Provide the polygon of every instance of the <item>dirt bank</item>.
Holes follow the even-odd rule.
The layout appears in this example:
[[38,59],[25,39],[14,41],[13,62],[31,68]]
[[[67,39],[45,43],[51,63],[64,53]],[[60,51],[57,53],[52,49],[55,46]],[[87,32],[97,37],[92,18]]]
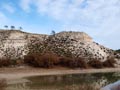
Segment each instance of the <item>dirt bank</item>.
[[45,75],[55,75],[70,74],[76,74],[91,73],[98,73],[113,72],[120,72],[120,68],[111,68],[97,69],[71,69],[59,67],[51,69],[44,69],[38,68],[24,67],[18,67],[14,68],[0,68],[0,78],[4,78],[8,80],[15,79],[17,79],[30,76],[36,76],[40,75],[38,76],[42,75],[40,76]]

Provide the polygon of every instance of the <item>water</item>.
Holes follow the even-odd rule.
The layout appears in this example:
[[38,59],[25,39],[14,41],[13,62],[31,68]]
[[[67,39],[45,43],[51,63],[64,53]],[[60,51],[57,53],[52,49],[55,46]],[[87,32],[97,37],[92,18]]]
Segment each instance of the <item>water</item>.
[[98,73],[94,74],[79,74],[63,75],[57,75],[43,76],[39,76],[29,77],[17,80],[15,80],[7,83],[9,84],[7,88],[5,89],[8,90],[79,90],[78,86],[79,87],[81,85],[92,85],[94,87],[102,87],[111,83],[118,81],[120,78],[120,73]]

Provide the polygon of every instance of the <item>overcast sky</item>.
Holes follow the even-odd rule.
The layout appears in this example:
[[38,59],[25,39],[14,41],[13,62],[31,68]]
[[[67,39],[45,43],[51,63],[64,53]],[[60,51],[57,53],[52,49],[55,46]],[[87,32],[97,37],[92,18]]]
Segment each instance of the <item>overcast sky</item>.
[[46,34],[50,34],[51,32],[51,30],[55,30],[56,32],[65,31],[63,30],[70,31],[81,31],[85,32],[91,36],[94,40],[95,41],[105,46],[113,49],[117,49],[120,48],[120,0],[0,0],[0,28],[4,28],[4,25],[8,25],[9,26],[13,25],[17,27],[15,28],[23,27],[23,31],[38,33]]

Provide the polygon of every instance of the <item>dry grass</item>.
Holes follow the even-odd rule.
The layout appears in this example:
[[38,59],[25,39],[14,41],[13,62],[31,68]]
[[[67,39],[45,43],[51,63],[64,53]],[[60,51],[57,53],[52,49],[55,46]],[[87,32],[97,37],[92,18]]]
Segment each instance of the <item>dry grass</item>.
[[87,64],[86,60],[83,59],[85,58],[80,57],[82,58],[74,58],[64,57],[60,57],[54,53],[50,52],[44,52],[46,53],[38,54],[40,53],[34,54],[30,54],[25,56],[24,58],[24,62],[29,65],[32,66],[36,67],[51,68],[55,66],[59,66],[58,65],[60,66],[72,68],[92,68],[90,67],[95,68],[99,69],[98,68],[110,67],[114,67],[115,60],[113,59],[115,58],[110,58],[105,61],[106,62],[101,62],[101,61],[97,59],[94,59],[90,60]]
[[1,60],[0,58],[0,67],[7,67],[14,66],[18,66],[23,64],[23,60],[14,60],[6,58],[2,58]]
[[9,59],[0,59],[0,67],[7,67],[11,65],[11,60]]
[[81,68],[88,68],[88,65],[84,58],[78,58],[77,61],[77,66]]
[[47,53],[37,54],[31,54],[24,57],[24,61],[25,63],[35,67],[39,67],[50,68],[59,63],[59,59],[57,55],[51,52],[45,52]]
[[65,67],[74,68],[87,68],[88,66],[84,59],[82,58],[74,58],[64,57],[60,57],[59,60],[60,63],[58,64]]
[[96,59],[92,59],[94,60],[90,60],[88,63],[89,66],[93,68],[103,68],[103,64],[100,60]]
[[103,62],[103,66],[106,67],[116,67],[114,65],[116,62],[113,57],[112,58],[108,58],[107,60]]

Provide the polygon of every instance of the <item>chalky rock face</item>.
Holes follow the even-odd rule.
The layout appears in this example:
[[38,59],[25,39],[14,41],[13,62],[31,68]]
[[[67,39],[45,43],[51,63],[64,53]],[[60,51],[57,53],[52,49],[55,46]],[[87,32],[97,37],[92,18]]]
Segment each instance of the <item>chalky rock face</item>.
[[94,42],[91,37],[86,34],[87,33],[81,32],[62,32],[57,34],[56,34],[50,37],[49,44],[51,45],[49,45],[51,48],[51,50],[61,55],[71,56],[78,57],[83,57],[87,59],[88,61],[88,58],[97,58],[101,60],[102,61],[104,61],[108,56],[113,54],[113,50],[103,47],[105,46],[99,45],[99,44]]
[[42,41],[43,39],[42,40],[42,35],[37,34],[33,34],[27,33],[17,30],[0,30],[0,58],[4,58],[17,59],[23,59],[24,55],[28,54],[29,52],[28,44],[31,39],[32,41],[32,37],[33,38],[37,39],[36,38]]
[[5,58],[18,59],[22,58],[23,60],[24,55],[26,55],[29,53],[39,53],[47,51],[51,51],[56,53],[57,54],[61,56],[65,56],[72,57],[72,56],[77,57],[83,57],[88,59],[86,60],[91,60],[88,58],[98,58],[102,61],[104,61],[108,56],[112,56],[114,52],[114,51],[96,43],[93,40],[90,36],[83,32],[73,32],[71,31],[67,32],[63,32],[57,33],[53,35],[49,35],[35,34],[28,33],[17,30],[0,30],[0,58]]
[[61,32],[56,34],[57,38],[68,38],[72,41],[73,40],[81,41],[82,42],[86,41],[87,42],[92,42],[92,38],[85,33],[83,32],[75,32],[69,31],[71,32]]
[[22,56],[25,55],[26,51],[27,40],[24,38],[26,38],[26,34],[23,33],[23,32],[11,30],[12,31],[7,31],[1,30],[0,33],[0,58],[9,58],[16,59],[16,57],[20,58],[24,57]]

